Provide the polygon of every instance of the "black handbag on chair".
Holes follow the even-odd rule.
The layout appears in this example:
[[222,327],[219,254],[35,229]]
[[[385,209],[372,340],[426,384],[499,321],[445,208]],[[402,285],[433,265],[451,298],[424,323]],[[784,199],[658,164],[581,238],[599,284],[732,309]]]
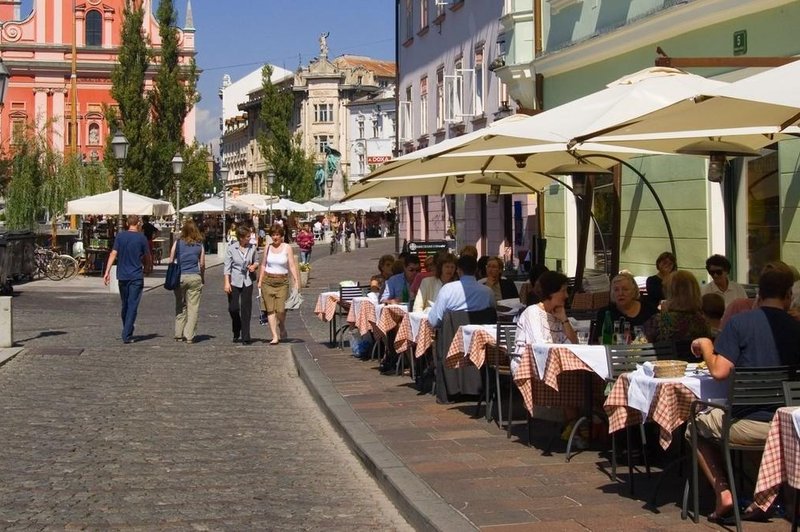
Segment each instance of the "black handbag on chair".
[[165,277],[164,288],[171,291],[174,290],[180,286],[181,269],[180,266],[180,240],[177,241],[176,248],[176,259],[169,263]]

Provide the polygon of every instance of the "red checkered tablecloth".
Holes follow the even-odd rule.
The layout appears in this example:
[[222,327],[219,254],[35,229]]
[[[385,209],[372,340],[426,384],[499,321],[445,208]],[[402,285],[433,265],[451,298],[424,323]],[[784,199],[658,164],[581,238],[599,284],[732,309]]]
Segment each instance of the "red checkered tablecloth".
[[406,313],[399,325],[394,345],[396,352],[404,352],[414,345],[415,347],[414,356],[417,358],[422,357],[432,344],[434,336],[434,331],[427,319],[428,318],[421,319],[416,339],[413,336],[410,313]]
[[378,332],[384,336],[388,335],[388,333],[400,325],[407,316],[408,312],[407,309],[399,305],[386,305],[382,310],[377,325]]
[[332,320],[335,313],[336,313],[339,296],[338,294],[324,292],[319,295],[314,312],[320,319],[327,322]]
[[[673,431],[687,421],[691,405],[697,398],[691,390],[679,382],[664,382],[658,384],[648,415],[648,419],[656,423],[660,428],[659,442],[665,450],[671,444]],[[604,404],[604,408],[609,418],[609,434],[629,426],[640,424],[642,420],[641,412],[633,408],[628,407],[628,388],[629,380],[627,374],[623,374],[616,381]]]
[[452,369],[463,367],[472,364],[481,368],[486,361],[487,352],[491,362],[497,363],[497,353],[496,338],[486,331],[482,329],[475,330],[472,335],[472,340],[469,353],[464,354],[464,345],[462,328],[460,326],[446,354],[445,363],[446,367]]
[[586,404],[587,396],[586,375],[582,372],[590,372],[592,377],[592,390],[595,406],[602,404],[601,400],[605,382],[571,351],[566,348],[554,348],[549,351],[543,379],[539,377],[533,358],[532,348],[526,345],[526,350],[520,357],[520,364],[514,376],[514,381],[521,393],[528,413],[533,414],[534,406],[572,406],[581,407]]
[[365,335],[372,330],[372,326],[376,321],[376,316],[375,305],[371,302],[364,301],[358,305],[358,311],[356,314],[355,309],[356,305],[351,305],[350,311],[348,313],[347,322],[355,325],[361,335]]
[[796,431],[791,413],[800,407],[784,407],[778,409],[772,421],[758,475],[754,498],[754,503],[765,512],[769,509],[777,495],[781,484],[786,482],[795,489],[800,489],[800,437]]

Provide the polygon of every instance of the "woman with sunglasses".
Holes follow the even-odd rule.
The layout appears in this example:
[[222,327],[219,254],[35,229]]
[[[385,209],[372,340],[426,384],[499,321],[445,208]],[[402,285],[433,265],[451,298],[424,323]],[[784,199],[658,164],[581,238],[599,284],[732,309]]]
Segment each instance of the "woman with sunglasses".
[[718,254],[709,257],[706,261],[706,269],[712,280],[712,282],[705,284],[702,290],[702,294],[716,293],[722,296],[725,301],[726,307],[739,298],[747,298],[746,292],[742,286],[735,282],[730,280],[728,276],[731,269],[731,264],[727,258]]

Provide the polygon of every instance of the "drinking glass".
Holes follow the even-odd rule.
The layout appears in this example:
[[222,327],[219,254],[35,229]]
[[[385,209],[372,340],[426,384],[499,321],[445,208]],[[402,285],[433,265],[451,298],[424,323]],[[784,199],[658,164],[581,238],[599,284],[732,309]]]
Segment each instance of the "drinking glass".
[[587,331],[578,331],[577,334],[579,344],[588,344],[589,340],[589,332]]

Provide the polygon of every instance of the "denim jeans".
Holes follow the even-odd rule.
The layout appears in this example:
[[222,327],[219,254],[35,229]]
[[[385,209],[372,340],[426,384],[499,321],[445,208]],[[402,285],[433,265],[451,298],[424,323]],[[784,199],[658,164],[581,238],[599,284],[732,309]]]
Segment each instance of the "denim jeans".
[[124,343],[130,341],[133,334],[139,305],[143,290],[143,279],[135,279],[131,280],[118,280],[121,303],[121,317],[123,325],[122,330],[121,337]]
[[305,251],[301,249],[299,253],[300,253],[300,262],[305,264],[309,262],[309,259],[311,254],[311,250]]

